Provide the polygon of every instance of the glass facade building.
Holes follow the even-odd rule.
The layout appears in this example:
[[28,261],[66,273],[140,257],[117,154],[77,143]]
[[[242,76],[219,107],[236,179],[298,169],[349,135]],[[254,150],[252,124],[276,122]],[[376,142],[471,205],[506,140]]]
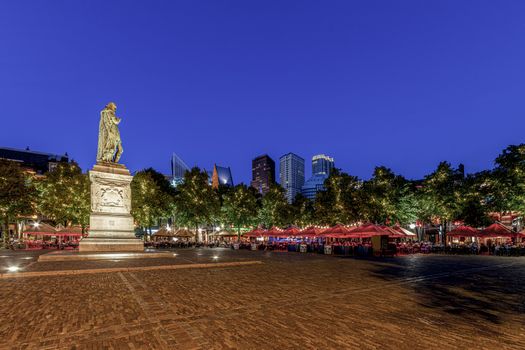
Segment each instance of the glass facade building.
[[334,159],[330,157],[323,154],[319,154],[312,157],[312,177],[307,180],[303,186],[301,190],[302,194],[307,198],[311,200],[315,200],[316,194],[321,191],[324,191],[324,182],[329,176],[331,172],[335,165]]
[[190,170],[188,166],[186,164],[177,154],[174,153],[172,154],[171,163],[172,178],[171,181],[172,185],[175,187],[183,182],[185,173]]
[[219,185],[232,187],[234,186],[231,169],[228,167],[219,166],[215,164],[213,169],[211,172],[207,172],[209,179],[209,184],[214,188],[218,188]]
[[318,154],[320,155],[314,155],[312,158],[312,173],[313,175],[320,174],[325,174],[329,176],[331,171],[334,167],[334,159],[328,156],[323,154]]
[[281,185],[285,190],[285,194],[288,202],[292,203],[299,192],[300,194],[305,180],[305,168],[304,159],[297,155],[293,153],[289,153],[280,157],[280,179]]

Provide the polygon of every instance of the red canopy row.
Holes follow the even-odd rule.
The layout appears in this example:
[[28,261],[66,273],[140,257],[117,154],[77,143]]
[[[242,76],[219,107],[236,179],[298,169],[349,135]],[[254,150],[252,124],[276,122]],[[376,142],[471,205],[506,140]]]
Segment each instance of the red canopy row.
[[256,229],[244,234],[244,237],[250,238],[265,237],[304,237],[311,238],[315,237],[332,238],[369,238],[373,236],[386,235],[393,238],[408,238],[415,237],[415,234],[398,226],[393,227],[371,224],[366,224],[356,227],[349,227],[338,224],[339,225],[324,229],[312,226],[302,230],[294,226],[284,230],[274,227],[269,230]]
[[508,227],[500,223],[495,223],[482,230],[479,230],[469,226],[459,226],[447,233],[447,236],[452,237],[467,237],[490,238],[505,237],[510,238],[521,237],[525,237],[525,231],[520,232],[518,233],[514,232]]
[[71,226],[58,229],[48,224],[35,222],[35,223],[28,225],[22,232],[23,234],[30,235],[53,236],[63,236],[80,237],[83,235],[81,227],[77,226]]

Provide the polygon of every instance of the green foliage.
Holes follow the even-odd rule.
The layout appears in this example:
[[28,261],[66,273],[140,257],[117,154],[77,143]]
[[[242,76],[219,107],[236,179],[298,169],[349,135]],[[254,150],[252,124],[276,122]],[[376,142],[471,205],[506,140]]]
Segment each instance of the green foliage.
[[518,145],[512,145],[508,147],[496,158],[495,163],[496,166],[491,175],[488,186],[492,189],[489,200],[490,203],[496,211],[504,213],[505,212],[517,211],[522,213],[525,212],[525,143]]
[[0,159],[0,219],[2,219],[3,229],[3,240],[5,245],[9,238],[9,232],[8,227],[10,222],[15,221],[18,216],[32,214],[35,192],[30,180],[22,170],[18,163]]
[[49,217],[57,223],[68,225],[73,224],[85,227],[89,224],[90,204],[90,183],[87,174],[83,174],[80,168],[75,162],[71,163],[58,163],[55,169],[47,173],[44,178],[36,182],[36,186],[39,192],[37,210],[41,215]]
[[273,226],[277,226],[281,227],[289,225],[291,222],[291,210],[285,196],[285,191],[281,186],[274,184],[264,196],[261,201],[261,207],[258,214],[258,222],[267,228],[271,228]]
[[302,195],[303,194],[298,194],[295,199],[291,207],[292,223],[297,226],[301,227],[305,227],[311,225],[315,222],[314,215],[315,214],[314,203],[307,198]]
[[159,219],[170,217],[173,209],[173,204],[175,192],[165,177],[151,168],[136,172],[131,183],[132,201],[132,208],[131,213],[136,221],[140,226],[148,228],[155,225]]
[[362,197],[360,192],[362,184],[357,177],[349,175],[345,173],[334,170],[324,184],[326,190],[317,194],[314,206],[315,212],[315,220],[322,225],[334,225],[340,223],[346,224],[358,221],[360,217],[360,213]]
[[460,206],[461,188],[463,179],[454,171],[448,162],[441,162],[435,171],[426,177],[423,186],[423,193],[425,204],[428,205],[428,213],[432,219],[438,219],[442,221],[449,221],[459,218]]
[[226,225],[231,225],[236,228],[240,233],[240,228],[244,226],[249,226],[254,224],[256,220],[258,208],[257,200],[254,189],[241,184],[236,186],[232,189],[225,193],[222,207],[221,209],[223,221]]
[[195,167],[185,173],[184,182],[177,187],[177,194],[175,198],[175,221],[181,226],[185,226],[197,228],[201,225],[209,224],[219,217],[220,205],[220,201],[218,193],[208,184],[208,177],[207,173]]
[[369,181],[365,181],[361,191],[362,195],[361,200],[361,217],[364,221],[378,223],[398,222],[400,217],[400,209],[402,196],[407,193],[407,180],[401,176],[395,174],[388,168],[380,166],[375,168],[373,176]]

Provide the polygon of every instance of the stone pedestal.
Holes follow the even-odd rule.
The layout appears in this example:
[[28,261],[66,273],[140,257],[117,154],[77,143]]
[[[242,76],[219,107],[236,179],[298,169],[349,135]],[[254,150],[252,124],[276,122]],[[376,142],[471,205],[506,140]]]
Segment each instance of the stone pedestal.
[[91,184],[91,209],[89,235],[80,241],[79,248],[80,252],[101,252],[144,251],[143,242],[135,237],[133,219],[130,213],[131,207],[131,191],[130,184],[133,178],[128,170],[124,165],[113,163],[98,162],[89,173]]

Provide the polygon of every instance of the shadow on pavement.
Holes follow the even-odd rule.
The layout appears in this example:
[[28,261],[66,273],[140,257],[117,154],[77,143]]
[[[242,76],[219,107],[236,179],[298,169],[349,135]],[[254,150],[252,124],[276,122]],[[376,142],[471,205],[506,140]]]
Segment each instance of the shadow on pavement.
[[375,267],[370,274],[387,282],[405,284],[407,288],[411,288],[417,295],[417,303],[425,308],[439,309],[450,314],[460,316],[473,321],[480,318],[493,323],[501,323],[505,315],[520,316],[525,315],[525,281],[525,261],[517,260],[510,260],[519,258],[465,257],[431,256],[413,256],[369,261]]

